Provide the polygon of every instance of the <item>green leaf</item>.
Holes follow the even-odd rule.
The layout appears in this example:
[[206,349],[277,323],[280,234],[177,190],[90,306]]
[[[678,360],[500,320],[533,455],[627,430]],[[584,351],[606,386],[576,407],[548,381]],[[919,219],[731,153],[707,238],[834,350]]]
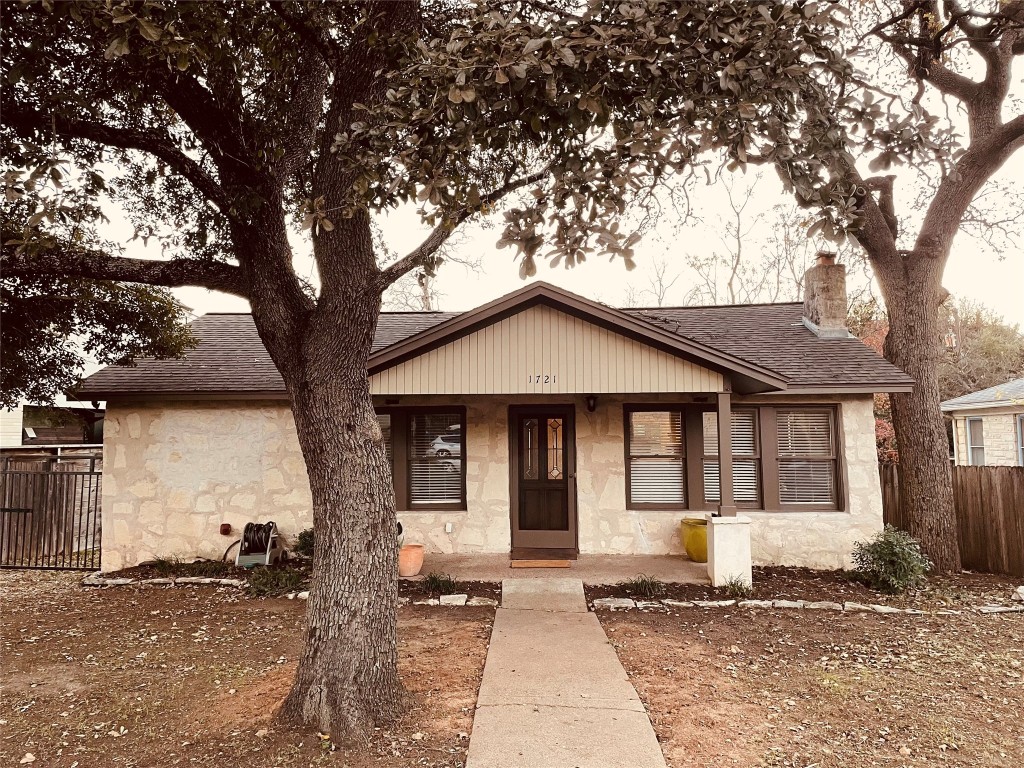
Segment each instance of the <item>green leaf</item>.
[[163,34],[163,30],[158,26],[146,18],[138,17],[139,31],[142,36],[148,40],[154,42],[159,40]]

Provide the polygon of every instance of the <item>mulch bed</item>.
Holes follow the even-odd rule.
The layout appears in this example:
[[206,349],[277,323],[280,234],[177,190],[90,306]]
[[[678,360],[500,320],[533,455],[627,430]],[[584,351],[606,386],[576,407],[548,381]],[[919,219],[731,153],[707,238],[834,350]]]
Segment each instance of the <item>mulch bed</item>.
[[[233,562],[224,562],[208,560],[198,560],[193,562],[157,561],[103,574],[107,578],[128,578],[138,580],[158,578],[199,577],[248,579],[254,570],[236,567]],[[440,592],[430,590],[425,577],[421,576],[410,579],[398,579],[398,595],[414,601],[438,597]],[[499,582],[457,581],[455,592],[477,597],[487,597],[500,600],[501,588]],[[268,567],[272,571],[289,571],[301,574],[304,579],[303,589],[308,589],[308,583],[311,576],[311,563],[307,560],[294,559]]]
[[[891,595],[873,590],[855,579],[849,571],[827,571],[773,566],[754,568],[752,593],[742,596],[752,599],[766,599],[873,603],[881,603],[898,607],[959,607],[982,604],[1009,604],[1012,589],[1024,580],[998,575],[968,573],[930,578],[922,589],[903,595]],[[664,592],[656,599],[695,600],[721,600],[738,596],[707,584],[664,584]],[[652,599],[623,584],[611,585],[585,586],[587,600],[606,597],[627,597],[637,599]]]

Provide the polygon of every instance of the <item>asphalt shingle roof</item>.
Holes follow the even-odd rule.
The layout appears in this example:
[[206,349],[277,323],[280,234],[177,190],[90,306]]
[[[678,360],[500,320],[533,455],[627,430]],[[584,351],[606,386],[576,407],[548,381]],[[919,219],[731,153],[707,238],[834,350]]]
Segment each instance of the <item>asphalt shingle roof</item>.
[[813,333],[802,321],[802,303],[781,303],[775,304],[644,309],[624,311],[654,325],[778,373],[786,379],[790,387],[850,387],[886,384],[909,385],[913,380],[856,338],[822,338]]
[[[801,323],[801,304],[772,304],[623,310],[637,319],[780,374],[791,388],[852,388],[886,390],[887,385],[908,386],[914,381],[855,338],[835,339],[818,337]],[[86,378],[78,393],[79,397],[105,399],[108,395],[177,394],[283,394],[284,383],[263,346],[250,314],[211,313],[198,318],[190,325],[199,345],[183,359],[171,360],[138,359],[136,367],[109,366]],[[427,312],[381,313],[372,350],[376,352],[454,317],[460,313]]]
[[977,407],[985,405],[1008,405],[1013,403],[1014,401],[1024,403],[1024,378],[1020,378],[942,402],[940,407],[945,411],[951,411],[963,408]]

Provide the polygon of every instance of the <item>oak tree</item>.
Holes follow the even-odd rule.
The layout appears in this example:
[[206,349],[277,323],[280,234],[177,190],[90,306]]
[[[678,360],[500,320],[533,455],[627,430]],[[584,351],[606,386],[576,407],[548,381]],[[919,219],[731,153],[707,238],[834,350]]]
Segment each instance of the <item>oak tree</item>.
[[[1014,89],[1014,71],[1024,57],[1024,1],[1007,0],[966,4],[955,0],[902,0],[857,6],[844,38],[846,54],[858,66],[836,107],[850,155],[837,171],[857,186],[854,235],[863,248],[881,288],[889,323],[884,355],[917,380],[913,391],[891,395],[892,415],[901,463],[900,490],[911,534],[919,539],[937,571],[960,570],[945,425],[939,407],[941,398],[939,372],[943,353],[940,307],[948,295],[941,278],[958,233],[971,222],[985,222],[987,213],[978,205],[984,189],[1010,157],[1024,145],[1024,107]],[[990,222],[1004,218],[1006,214],[988,212]],[[1020,206],[1020,200],[1002,198],[1004,204]]]
[[[739,165],[755,155],[776,167],[803,201],[837,229],[848,223],[857,207],[856,186],[834,172],[847,155],[832,107],[851,71],[840,51],[835,6],[674,0],[335,2],[179,2],[147,0],[44,0],[3,6],[1,137],[6,188],[34,206],[16,241],[3,243],[3,275],[22,279],[99,280],[164,287],[192,284],[247,299],[258,333],[284,379],[309,480],[317,540],[304,650],[281,716],[342,738],[357,735],[398,715],[402,699],[396,661],[396,538],[391,476],[368,388],[366,366],[384,289],[405,274],[437,266],[438,248],[470,218],[502,213],[502,244],[517,248],[521,274],[532,275],[540,258],[576,265],[598,251],[631,264],[637,236],[619,225],[621,214],[704,153],[717,150]],[[141,236],[156,238],[167,251],[164,260],[135,259],[72,241],[40,239],[39,221],[65,205],[66,188],[25,184],[33,174],[58,162],[95,209],[109,199],[125,207]],[[373,245],[372,214],[401,204],[416,204],[432,231],[417,248],[381,266]],[[289,233],[304,231],[319,273],[315,289],[297,275]]]

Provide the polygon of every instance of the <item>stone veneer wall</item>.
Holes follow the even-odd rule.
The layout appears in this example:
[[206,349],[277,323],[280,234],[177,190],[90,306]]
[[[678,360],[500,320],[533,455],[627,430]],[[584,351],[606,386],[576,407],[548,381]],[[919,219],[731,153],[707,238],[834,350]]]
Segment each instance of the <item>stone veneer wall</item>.
[[970,465],[967,438],[967,418],[980,417],[983,421],[983,434],[986,466],[1020,466],[1018,451],[1017,413],[1011,413],[982,409],[957,414],[953,420],[957,446],[956,459],[958,465]]
[[[239,401],[138,403],[110,401],[106,414],[103,502],[103,569],[114,570],[160,556],[219,558],[249,520],[274,520],[287,537],[311,525],[310,494],[290,412],[285,403]],[[680,519],[688,513],[625,510],[622,397],[600,396],[596,413],[588,413],[581,399],[522,397],[515,402],[576,402],[578,524],[581,553],[658,554],[682,552],[677,533]],[[824,513],[751,513],[754,562],[834,568],[848,564],[853,542],[869,537],[883,525],[875,451],[872,400],[866,396],[841,397],[846,454],[845,470],[850,502],[849,511]],[[467,401],[467,512],[399,512],[409,542],[423,542],[431,552],[458,553],[508,552],[510,548],[507,401],[492,397],[476,397]],[[440,397],[402,398],[402,405],[444,404]],[[235,528],[231,536],[221,536],[217,528],[225,521]],[[837,402],[829,399],[786,398],[790,402]]]

